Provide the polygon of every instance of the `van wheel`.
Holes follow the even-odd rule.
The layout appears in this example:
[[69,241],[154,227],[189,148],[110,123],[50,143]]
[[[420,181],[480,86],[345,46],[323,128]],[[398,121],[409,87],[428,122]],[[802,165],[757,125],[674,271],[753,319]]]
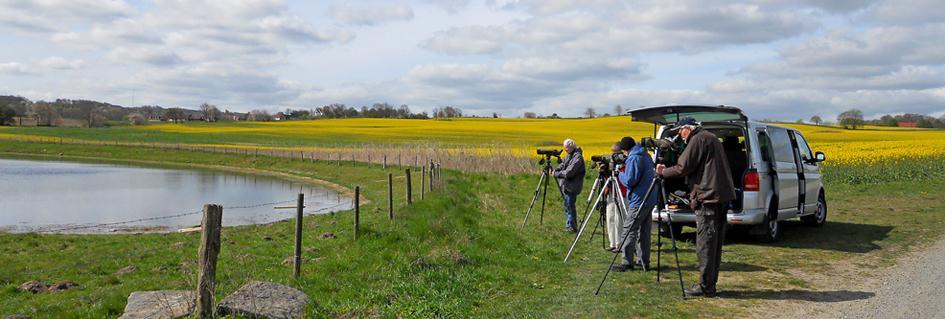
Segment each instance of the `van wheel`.
[[826,223],[827,215],[827,204],[825,199],[823,195],[820,195],[818,199],[817,206],[815,213],[810,215],[802,216],[800,219],[806,224],[812,226],[818,227],[822,226]]
[[672,224],[664,223],[659,225],[660,232],[660,236],[667,238],[671,238],[670,232],[672,232],[672,236],[678,240],[682,234],[683,225],[679,224]]
[[777,206],[773,206],[769,209],[771,210],[765,220],[764,224],[758,226],[763,227],[763,231],[758,236],[758,240],[765,243],[772,243],[776,242],[780,240],[782,231],[781,227],[780,222],[777,217]]

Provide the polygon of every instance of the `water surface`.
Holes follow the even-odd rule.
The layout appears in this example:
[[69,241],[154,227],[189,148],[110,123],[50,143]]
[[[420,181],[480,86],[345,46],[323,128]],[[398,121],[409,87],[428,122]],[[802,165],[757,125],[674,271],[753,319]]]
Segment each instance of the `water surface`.
[[224,226],[266,223],[295,217],[295,209],[274,210],[275,205],[294,205],[299,192],[305,193],[305,213],[324,213],[351,208],[351,199],[326,188],[249,174],[245,175],[204,170],[172,168],[152,168],[106,163],[84,163],[18,158],[0,158],[0,229],[15,232],[38,231],[73,232],[145,231],[172,231],[200,224],[202,205],[209,203],[224,205]]

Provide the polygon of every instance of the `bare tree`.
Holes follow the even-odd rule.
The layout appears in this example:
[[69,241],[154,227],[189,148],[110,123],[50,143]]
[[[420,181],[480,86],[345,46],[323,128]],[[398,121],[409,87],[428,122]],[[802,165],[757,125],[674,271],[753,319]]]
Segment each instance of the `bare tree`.
[[166,120],[172,121],[175,123],[183,122],[186,118],[185,112],[180,108],[169,108],[164,112],[164,116]]
[[210,122],[216,122],[220,112],[218,108],[214,105],[208,104],[209,103],[204,103],[199,106],[199,108],[204,117],[205,121]]
[[587,118],[592,118],[596,117],[597,114],[595,110],[594,109],[589,107],[584,113]]
[[249,112],[248,119],[250,121],[268,121],[272,120],[272,117],[267,110],[255,109]]
[[148,121],[146,117],[140,113],[132,113],[127,116],[128,120],[131,125],[142,125],[147,124],[147,120]]
[[47,102],[37,102],[32,105],[32,112],[35,116],[37,121],[37,126],[53,126],[55,122],[59,117],[58,112],[52,104]]
[[81,103],[78,108],[86,127],[90,128],[99,126],[105,121],[104,116],[101,115],[101,110],[99,106],[94,103]]
[[622,105],[618,104],[614,106],[614,114],[618,116],[623,114],[623,109]]

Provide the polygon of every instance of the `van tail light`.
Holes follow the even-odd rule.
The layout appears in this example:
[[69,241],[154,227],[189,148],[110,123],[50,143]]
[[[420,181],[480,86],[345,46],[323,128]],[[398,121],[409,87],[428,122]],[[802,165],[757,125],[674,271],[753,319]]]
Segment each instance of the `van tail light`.
[[760,178],[758,172],[753,169],[745,173],[744,178],[744,191],[760,191]]

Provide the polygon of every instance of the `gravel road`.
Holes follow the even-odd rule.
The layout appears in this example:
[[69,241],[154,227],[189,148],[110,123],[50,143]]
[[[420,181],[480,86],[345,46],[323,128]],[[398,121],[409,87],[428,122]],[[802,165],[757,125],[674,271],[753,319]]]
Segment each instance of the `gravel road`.
[[914,254],[909,258],[900,262],[898,266],[889,269],[885,275],[879,278],[877,283],[868,289],[876,294],[871,298],[855,301],[842,305],[835,314],[840,318],[945,318],[945,240],[941,240],[925,251]]
[[888,261],[896,263],[894,267],[882,267],[882,273],[864,277],[853,274],[839,274],[834,277],[820,289],[811,291],[785,291],[775,292],[774,297],[754,306],[750,311],[751,317],[760,319],[803,318],[945,318],[945,238],[921,251],[911,253],[897,260]]

